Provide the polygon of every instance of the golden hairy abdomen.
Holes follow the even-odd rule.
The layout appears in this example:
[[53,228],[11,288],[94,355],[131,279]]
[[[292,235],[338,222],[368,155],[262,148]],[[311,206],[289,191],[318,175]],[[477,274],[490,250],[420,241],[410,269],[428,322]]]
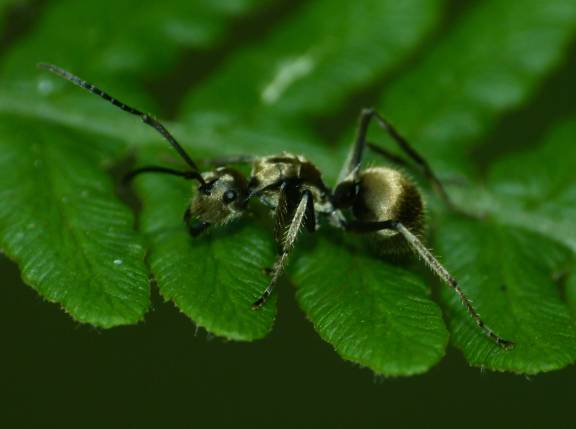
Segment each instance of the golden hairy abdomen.
[[[399,221],[417,236],[421,236],[424,228],[424,205],[419,191],[415,184],[399,171],[384,167],[373,167],[360,172],[360,187],[358,203],[354,207],[354,213],[357,218],[363,221],[374,221],[395,220]],[[397,242],[398,246],[402,247],[402,239],[396,231],[384,230],[377,233],[380,237]],[[390,243],[393,248],[395,243]]]

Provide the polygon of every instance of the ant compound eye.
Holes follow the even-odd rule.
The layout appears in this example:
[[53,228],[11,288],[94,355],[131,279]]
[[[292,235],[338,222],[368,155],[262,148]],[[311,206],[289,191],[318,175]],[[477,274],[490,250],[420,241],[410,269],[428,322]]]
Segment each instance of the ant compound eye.
[[226,203],[230,203],[236,199],[237,197],[237,192],[233,190],[227,190],[223,195],[223,201]]

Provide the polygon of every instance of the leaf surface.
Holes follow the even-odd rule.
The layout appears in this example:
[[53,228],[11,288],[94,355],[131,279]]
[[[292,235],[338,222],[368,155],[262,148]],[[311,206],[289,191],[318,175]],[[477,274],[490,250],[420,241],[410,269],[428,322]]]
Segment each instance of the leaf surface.
[[576,32],[576,2],[563,0],[542,1],[538,0],[512,1],[489,0],[472,4],[447,35],[438,42],[412,69],[390,85],[383,95],[379,108],[428,160],[438,170],[448,174],[474,171],[474,158],[469,156],[469,149],[491,130],[498,117],[526,102],[546,75],[562,61],[565,50]]
[[221,1],[196,0],[192,3],[181,0],[172,1],[169,8],[165,4],[150,0],[126,0],[121,2],[110,0],[101,0],[87,3],[70,0],[65,0],[48,5],[44,10],[33,30],[3,62],[2,70],[6,77],[20,79],[33,77],[35,62],[52,62],[84,75],[91,74],[99,79],[126,84],[137,83],[130,76],[134,74],[159,72],[174,66],[182,48],[204,48],[212,46],[223,36],[231,19],[266,5],[267,1],[243,0]]
[[[56,63],[101,86],[118,97],[140,108],[154,105],[142,92],[142,83],[145,77],[173,66],[182,47],[207,47],[221,37],[230,19],[255,8],[256,3],[249,0],[218,2],[198,1],[191,8],[188,2],[174,2],[170,8],[152,1],[117,2],[104,0],[92,3],[69,1],[56,2],[43,8],[32,30],[6,52],[0,65],[2,81],[0,110],[5,114],[0,120],[3,132],[4,155],[2,213],[0,240],[6,253],[20,264],[26,281],[50,301],[58,302],[77,320],[104,327],[133,323],[141,320],[149,305],[148,277],[145,265],[143,243],[134,229],[132,214],[119,199],[100,159],[106,158],[108,165],[127,156],[126,146],[122,142],[160,141],[159,136],[115,108],[59,79],[35,68],[39,61]],[[112,137],[113,144],[106,145],[101,136]],[[92,138],[91,132],[101,137]]]
[[575,243],[574,230],[570,222],[576,202],[574,187],[576,180],[571,154],[573,141],[576,137],[576,122],[571,118],[555,125],[543,141],[521,154],[509,155],[493,163],[487,173],[486,187],[473,189],[464,188],[455,193],[460,205],[489,217],[473,222],[443,220],[436,236],[448,266],[460,279],[489,325],[518,343],[515,351],[505,353],[494,349],[491,344],[477,334],[472,324],[460,324],[466,319],[458,302],[444,292],[444,300],[451,308],[450,326],[453,330],[455,343],[461,348],[471,363],[493,369],[531,373],[560,368],[575,361],[574,348],[575,323],[566,304],[573,306],[573,287],[569,276],[564,295],[557,280],[574,270],[574,255]]
[[[1,165],[0,245],[20,264],[27,282],[79,320],[105,327],[139,321],[149,305],[143,240],[133,229],[133,217],[115,192],[107,168],[131,156],[143,162],[182,168],[182,163],[154,131],[102,101],[34,68],[38,61],[56,62],[103,88],[130,105],[156,113],[175,109],[157,105],[148,90],[150,80],[167,83],[192,59],[200,62],[180,88],[186,110],[180,121],[165,124],[204,168],[203,158],[237,153],[261,155],[286,151],[304,154],[320,168],[331,185],[349,144],[324,146],[317,134],[324,131],[327,116],[347,111],[347,106],[383,93],[380,109],[429,160],[441,177],[466,173],[469,186],[451,185],[449,191],[464,208],[488,215],[482,221],[472,222],[447,215],[432,197],[429,202],[434,250],[459,279],[490,327],[519,344],[511,353],[495,348],[472,323],[450,289],[442,286],[441,300],[454,343],[474,366],[529,374],[560,368],[574,361],[574,254],[576,240],[571,221],[575,205],[573,161],[574,121],[557,124],[545,141],[487,166],[487,179],[478,177],[472,152],[491,148],[480,144],[503,114],[526,105],[542,82],[565,58],[576,29],[576,3],[566,0],[476,1],[449,16],[443,0],[371,1],[260,2],[252,0],[173,2],[169,8],[155,2],[88,2],[93,12],[85,15],[86,2],[64,1],[46,4],[27,33],[2,52],[0,94]],[[300,304],[322,337],[345,358],[385,375],[406,375],[424,372],[442,358],[448,335],[438,307],[429,297],[428,283],[417,266],[374,256],[362,243],[373,241],[368,236],[350,240],[325,226],[314,239],[299,243],[291,261]],[[138,228],[145,234],[148,262],[163,295],[200,326],[215,334],[240,341],[263,338],[272,327],[276,311],[274,299],[259,313],[249,307],[269,281],[263,270],[273,263],[275,254],[267,216],[255,210],[241,222],[197,239],[190,238],[180,218],[193,193],[193,185],[175,177],[138,177],[137,189],[144,205]],[[246,14],[260,22],[244,39],[229,29],[247,30],[237,18]],[[325,134],[333,139],[344,126],[336,125]],[[353,128],[355,114],[344,120]],[[386,143],[380,131],[373,138]]]
[[394,262],[371,254],[364,240],[352,240],[332,231],[322,231],[316,239],[312,251],[315,257],[308,255],[297,259],[294,270],[294,280],[298,290],[298,301],[323,339],[330,343],[343,358],[370,368],[376,373],[390,376],[409,375],[424,372],[439,361],[443,356],[448,337],[440,309],[431,299],[428,286],[412,269],[401,266]]
[[197,112],[211,112],[215,115],[269,116],[274,113],[307,114],[333,111],[344,103],[346,97],[353,92],[383,78],[410,54],[439,21],[444,2],[439,0],[407,0],[400,2],[389,0],[369,0],[358,2],[339,0],[320,0],[303,4],[291,17],[280,24],[268,37],[240,51],[226,62],[220,71],[213,75],[205,84],[188,95],[184,112],[193,117]]
[[445,257],[445,263],[459,280],[464,291],[470,298],[487,325],[500,335],[516,343],[514,350],[502,350],[481,333],[467,314],[455,294],[445,288],[442,294],[443,300],[449,307],[449,322],[455,344],[462,349],[467,359],[472,365],[486,367],[493,370],[508,371],[530,374],[562,368],[576,360],[576,324],[566,305],[561,299],[559,286],[554,281],[555,276],[570,258],[570,252],[558,244],[520,228],[507,226],[488,220],[482,222],[461,220],[443,224],[438,231],[439,250]]
[[[0,177],[0,242],[5,253],[18,262],[22,269],[24,279],[47,299],[61,304],[76,320],[102,327],[134,323],[142,319],[149,306],[148,277],[144,261],[144,246],[133,229],[133,217],[128,208],[117,200],[112,182],[101,168],[105,152],[85,135],[79,136],[66,130],[37,122],[31,127],[28,121],[11,118],[0,123],[0,169],[3,173]],[[83,145],[82,151],[78,150],[78,144]]]
[[565,286],[566,290],[565,294],[567,302],[572,312],[574,318],[576,319],[576,275],[573,270],[569,276]]
[[491,192],[492,198],[490,202],[493,211],[502,222],[518,225],[548,236],[576,251],[576,231],[573,220],[576,216],[576,170],[574,166],[574,142],[576,138],[576,119],[571,118],[558,123],[538,146],[519,155],[506,157],[494,163],[488,173],[487,186]]

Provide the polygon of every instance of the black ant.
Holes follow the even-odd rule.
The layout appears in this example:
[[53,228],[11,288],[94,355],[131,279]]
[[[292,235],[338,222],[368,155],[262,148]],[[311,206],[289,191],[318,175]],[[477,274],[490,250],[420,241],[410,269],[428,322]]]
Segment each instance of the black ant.
[[[451,208],[455,208],[430,166],[384,118],[372,109],[361,111],[356,138],[333,191],[325,185],[317,168],[302,156],[285,153],[267,157],[244,156],[227,157],[212,161],[216,169],[202,173],[196,164],[163,125],[152,117],[119,101],[97,87],[54,65],[38,64],[43,68],[104,99],[123,110],[140,117],[143,122],[157,130],[173,147],[190,168],[186,172],[158,166],[144,166],[130,173],[129,179],[143,173],[163,173],[197,181],[198,189],[184,215],[184,220],[192,236],[197,236],[210,227],[226,224],[242,216],[250,200],[257,198],[273,211],[275,221],[274,234],[279,250],[277,258],[269,272],[271,278],[268,285],[253,304],[253,309],[259,309],[266,303],[284,270],[300,230],[303,226],[310,232],[315,232],[318,227],[318,219],[324,218],[334,227],[355,233],[373,233],[380,237],[387,248],[402,252],[408,250],[414,251],[440,279],[455,290],[469,314],[481,330],[496,343],[507,349],[514,344],[494,333],[482,320],[469,299],[460,288],[457,281],[420,241],[424,226],[424,206],[419,190],[405,175],[395,169],[384,167],[361,168],[364,151],[368,148],[397,164],[407,165],[405,160],[365,140],[370,121],[376,121],[392,138],[395,143],[415,162],[446,204]],[[249,179],[230,166],[235,164],[251,164],[252,170]]]

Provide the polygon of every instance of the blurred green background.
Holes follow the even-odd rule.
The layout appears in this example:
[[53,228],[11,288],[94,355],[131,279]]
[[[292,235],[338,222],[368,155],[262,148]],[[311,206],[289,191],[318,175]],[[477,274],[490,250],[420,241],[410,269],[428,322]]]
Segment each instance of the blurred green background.
[[[260,427],[404,427],[411,426],[432,427],[576,427],[571,413],[576,376],[576,367],[529,378],[481,371],[468,366],[457,350],[450,349],[447,358],[425,375],[411,378],[377,379],[370,372],[343,361],[317,336],[294,300],[294,291],[285,284],[280,288],[278,318],[273,332],[267,339],[253,343],[233,343],[210,337],[153,292],[153,308],[143,324],[104,331],[77,324],[55,305],[47,304],[32,289],[22,284],[16,266],[0,255],[0,339],[0,427]],[[82,45],[83,37],[78,37],[78,46],[67,45],[62,51],[28,59],[30,64],[58,56],[65,67],[68,55],[77,57],[73,49],[94,50],[94,56],[76,63],[76,72],[107,83],[109,88],[127,94],[139,86],[130,80],[142,67],[148,71],[143,84],[147,91],[138,90],[131,99],[169,119],[177,117],[183,89],[199,87],[235,50],[262,39],[306,2],[270,1],[246,17],[234,14],[250,2],[231,1],[228,20],[202,28],[202,17],[198,17],[197,33],[186,33],[186,28],[176,28],[173,33],[189,43],[163,50],[153,32],[146,34],[146,16],[140,16],[134,3],[124,7],[118,2],[118,16],[111,18],[127,23],[113,34],[89,32],[92,45]],[[498,117],[475,160],[480,167],[492,159],[538,143],[554,123],[576,113],[576,43],[572,40],[557,64],[531,94],[528,102]],[[412,54],[383,79],[373,78],[370,85],[355,92],[333,111],[318,118],[317,132],[328,142],[348,132],[343,123],[352,124],[359,109],[379,99],[371,89],[378,86],[378,94],[411,67],[455,26],[464,15],[483,1],[448,1],[440,24]],[[18,58],[40,52],[22,48],[30,31],[50,17],[51,8],[63,1],[0,2],[3,18],[0,30],[0,61],[10,57],[1,77],[14,80]],[[122,39],[123,32],[141,32],[143,45],[134,50],[140,53],[125,65],[97,50],[115,38]],[[97,14],[97,3],[85,2],[74,13]],[[66,26],[50,37],[75,38]],[[158,5],[157,18],[171,6],[166,2]],[[206,2],[198,2],[198,10],[210,10]],[[132,52],[129,43],[118,52]],[[69,25],[73,29],[82,25],[81,20]]]

